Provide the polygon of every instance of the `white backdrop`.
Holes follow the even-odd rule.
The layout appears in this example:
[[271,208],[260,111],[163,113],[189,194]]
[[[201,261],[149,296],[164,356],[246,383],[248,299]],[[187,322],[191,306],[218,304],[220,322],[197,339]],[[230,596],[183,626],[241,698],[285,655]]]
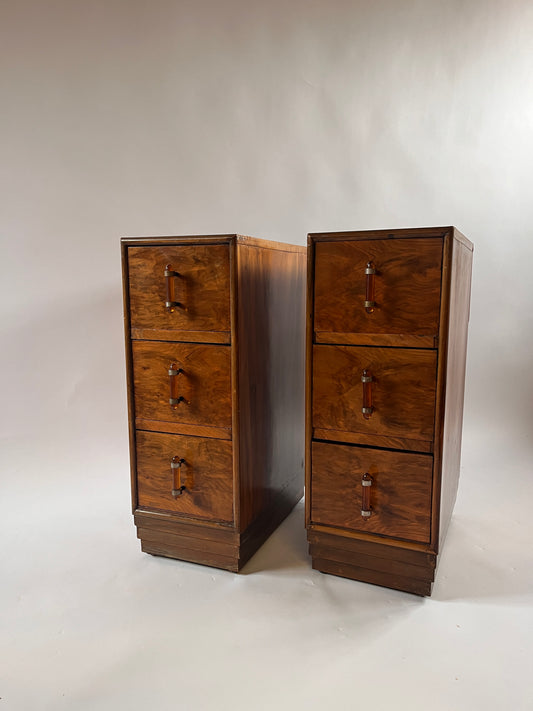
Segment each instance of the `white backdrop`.
[[[3,519],[4,537],[14,545],[40,515],[35,541],[49,529],[42,496],[53,482],[61,483],[60,516],[103,483],[115,508],[106,509],[101,496],[91,500],[94,514],[84,513],[87,534],[121,511],[128,543],[134,534],[128,511],[126,416],[119,236],[235,232],[303,244],[309,231],[456,225],[475,245],[465,419],[465,465],[469,471],[460,488],[458,511],[466,527],[478,501],[499,528],[526,521],[532,440],[533,258],[533,4],[527,0],[306,0],[180,0],[19,0],[2,3],[0,19],[1,341],[0,363],[3,485],[13,498]],[[523,562],[524,549],[514,546],[516,561]],[[504,570],[495,568],[491,580],[496,585]]]

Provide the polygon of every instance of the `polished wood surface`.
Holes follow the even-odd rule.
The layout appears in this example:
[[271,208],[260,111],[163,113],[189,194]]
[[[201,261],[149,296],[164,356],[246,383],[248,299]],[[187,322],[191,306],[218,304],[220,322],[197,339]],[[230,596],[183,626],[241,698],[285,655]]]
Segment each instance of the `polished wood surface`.
[[[358,433],[425,440],[433,439],[437,356],[434,350],[315,345],[313,349],[313,424],[314,428],[344,430]],[[374,411],[366,420],[362,412],[363,398],[362,372],[368,368],[372,374],[371,387]]]
[[[432,469],[432,458],[425,455],[396,452],[325,443],[314,442],[312,446],[312,459],[313,463],[311,501],[312,505],[311,522],[421,542],[429,542]],[[371,516],[365,519],[361,515],[363,490],[362,477],[367,472],[373,480],[372,486],[365,488],[370,492]]]
[[[303,339],[306,248],[236,235],[205,236],[125,238],[122,242],[133,511],[144,552],[239,571],[294,506],[303,494]],[[184,458],[185,491],[178,497],[172,497],[171,457]],[[170,313],[163,302],[175,300],[184,303]],[[184,397],[172,407],[168,398]],[[169,377],[168,369],[184,371]]]
[[[369,334],[385,334],[390,338],[391,334],[433,337],[438,331],[440,292],[440,276],[442,257],[442,241],[431,238],[426,239],[380,240],[350,240],[339,242],[318,242],[315,247],[315,307],[314,324],[315,332],[331,332]],[[365,309],[366,283],[365,270],[370,261],[375,267],[375,307],[370,314]],[[396,345],[402,345],[401,338]]]
[[[455,498],[459,474],[472,244],[453,227],[309,234],[307,327],[306,426],[306,524],[314,567],[325,572],[429,596],[438,552],[449,522]],[[368,461],[378,456],[390,461],[390,472],[397,465],[396,475],[372,481],[372,497],[386,490],[388,515],[393,515],[394,507],[422,495],[414,508],[420,519],[416,533],[400,534],[394,524],[373,532],[374,513],[366,521],[354,515],[354,487],[361,495],[361,477],[367,469],[356,475],[349,468],[353,451]],[[372,373],[372,412],[363,414],[363,385],[358,381],[365,367]],[[400,464],[408,456],[419,463],[408,479],[414,490],[405,498],[405,468]],[[328,464],[327,447],[334,447],[345,456],[335,456]],[[400,514],[400,528],[410,518]],[[371,357],[374,352],[381,355],[377,361]],[[365,299],[376,302],[365,306]]]
[[312,433],[313,439],[356,444],[373,447],[377,447],[393,449],[399,449],[424,453],[432,453],[433,449],[433,441],[413,439],[406,437],[395,437],[385,436],[381,434],[369,434],[365,433],[339,430],[317,428],[313,428]]
[[356,345],[371,346],[385,346],[411,348],[436,348],[438,343],[438,339],[436,335],[426,335],[426,336],[407,334],[346,333],[324,331],[315,333],[315,343],[322,344]]
[[376,585],[388,587],[422,596],[427,596],[431,595],[432,585],[431,581],[423,580],[405,575],[400,575],[389,570],[383,571],[365,568],[365,567],[327,559],[314,557],[312,562],[313,568],[323,572],[364,582]]
[[245,243],[238,245],[238,321],[240,416],[240,456],[241,526],[246,527],[282,491],[297,481],[300,499],[303,494],[304,440],[305,306],[305,252],[302,248],[291,254]]
[[[136,418],[166,422],[213,426],[224,428],[231,427],[231,391],[230,364],[231,354],[230,347],[218,345],[141,341],[132,342]],[[184,399],[174,409],[169,403],[169,379],[168,370],[174,362],[183,372],[177,377],[179,393]]]
[[[139,507],[146,509],[158,509],[175,512],[185,517],[205,518],[226,522],[233,521],[232,443],[227,441],[197,437],[189,437],[151,432],[137,431],[137,470]],[[179,470],[180,482],[185,488],[180,496],[173,498],[172,493],[175,483],[170,465],[173,456],[184,460]]]
[[[128,247],[129,275],[129,292],[131,316],[131,327],[136,337],[150,338],[156,329],[158,338],[165,340],[178,340],[173,331],[201,331],[230,332],[229,279],[229,248],[227,244],[201,244],[196,243],[159,246]],[[180,304],[170,312],[165,306],[166,298],[166,283],[164,275],[167,264],[180,275],[175,278],[175,295]]]
[[342,536],[334,529],[318,526],[314,526],[308,533],[309,545],[318,548],[335,548],[357,556],[362,555],[368,558],[379,558],[435,570],[436,564],[436,556],[427,550],[427,547],[421,544],[414,544],[394,539],[369,535],[365,536],[348,531]]
[[438,426],[436,433],[437,446],[436,457],[439,467],[435,470],[438,481],[436,491],[439,495],[434,501],[435,510],[440,512],[440,516],[435,517],[434,539],[440,549],[444,541],[454,506],[458,487],[460,470],[467,343],[470,311],[470,300],[473,246],[457,229],[449,235],[446,247],[448,268],[445,276],[449,283],[446,287],[449,297],[441,318],[445,334],[442,338],[442,357],[439,370],[440,391],[442,395],[438,402],[437,412]]

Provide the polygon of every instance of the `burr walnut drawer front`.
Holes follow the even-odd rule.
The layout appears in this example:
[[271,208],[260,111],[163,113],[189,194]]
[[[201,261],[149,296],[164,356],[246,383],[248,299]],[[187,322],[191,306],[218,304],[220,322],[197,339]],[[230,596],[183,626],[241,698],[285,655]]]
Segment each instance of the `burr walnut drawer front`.
[[433,457],[427,455],[377,450],[352,446],[313,442],[312,447],[312,472],[311,513],[312,523],[319,524],[425,543],[430,541],[430,523]]
[[136,421],[138,427],[145,420],[224,428],[231,428],[232,416],[231,400],[230,347],[221,345],[141,341],[133,341],[132,346]]
[[233,500],[232,477],[233,468],[232,445],[230,441],[199,437],[184,436],[141,431],[137,431],[136,440],[138,506],[142,508],[170,511],[188,517],[229,522],[233,521]]
[[433,347],[434,337],[438,334],[442,253],[442,239],[419,239],[332,241],[317,242],[315,247],[314,329],[317,342],[367,343]]
[[225,244],[186,244],[180,245],[128,247],[129,288],[131,332],[133,338],[214,342],[230,342],[230,279],[229,246]]
[[323,429],[389,437],[402,437],[414,440],[433,441],[436,382],[437,351],[412,349],[314,345],[313,350],[313,427]]

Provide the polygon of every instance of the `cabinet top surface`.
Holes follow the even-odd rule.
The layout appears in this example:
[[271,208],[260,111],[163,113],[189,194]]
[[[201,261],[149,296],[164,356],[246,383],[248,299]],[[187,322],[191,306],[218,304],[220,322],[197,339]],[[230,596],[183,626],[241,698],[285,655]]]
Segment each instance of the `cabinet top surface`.
[[444,226],[442,227],[408,228],[355,231],[341,231],[308,233],[308,245],[312,245],[314,242],[327,241],[387,239],[444,238],[448,233],[452,232],[455,238],[465,246],[473,251],[473,244],[456,228],[452,226]]
[[121,238],[121,245],[126,246],[161,245],[202,243],[206,244],[211,243],[225,243],[229,244],[234,242],[241,245],[281,251],[304,253],[307,251],[305,246],[291,244],[236,234],[215,234],[213,235],[191,235],[169,236],[137,236],[135,237],[125,236]]

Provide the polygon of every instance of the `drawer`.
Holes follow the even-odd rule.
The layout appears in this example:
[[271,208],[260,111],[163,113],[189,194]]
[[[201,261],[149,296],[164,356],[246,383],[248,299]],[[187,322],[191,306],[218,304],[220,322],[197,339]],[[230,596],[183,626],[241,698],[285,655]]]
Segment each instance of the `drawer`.
[[[222,345],[134,341],[132,345],[135,410],[137,427],[141,420],[146,420],[225,428],[230,428],[232,421],[231,390],[231,347]],[[174,388],[174,399],[180,401],[173,405],[169,404],[171,380]],[[172,365],[178,374],[168,375]]]
[[[151,432],[137,431],[136,438],[138,507],[149,508],[179,513],[183,516],[227,522],[233,521],[233,474],[232,443],[228,441],[198,437],[192,437]],[[178,491],[181,486],[186,486],[178,497],[172,496],[172,490]],[[172,459],[179,467],[171,467]]]
[[[317,342],[382,344],[433,347],[439,323],[441,272],[443,243],[439,238],[416,239],[329,241],[315,243],[314,329]],[[366,310],[365,306],[367,279],[373,279],[375,307]],[[368,262],[372,263],[376,273],[372,276],[365,274]]]
[[[196,340],[206,342],[230,342],[230,278],[229,245],[206,244],[128,247],[128,263],[131,333],[133,338],[152,338],[162,340]],[[167,297],[167,285],[170,291],[170,302]],[[167,308],[167,302],[177,304]],[[173,274],[165,276],[166,271]]]
[[[427,455],[386,451],[360,447],[314,442],[312,448],[311,523],[319,524],[425,543],[430,541],[430,523],[433,457]],[[363,477],[367,473],[371,486],[363,487]],[[363,490],[367,491],[368,500],[363,507]],[[369,517],[362,517],[362,508],[371,512]]]
[[[314,428],[388,437],[401,437],[416,440],[432,441],[434,429],[437,355],[436,351],[412,349],[314,345],[313,350],[313,375],[312,422]],[[367,390],[367,405],[372,408],[371,414],[363,414],[365,386]],[[362,379],[365,369],[372,382],[363,385]]]

